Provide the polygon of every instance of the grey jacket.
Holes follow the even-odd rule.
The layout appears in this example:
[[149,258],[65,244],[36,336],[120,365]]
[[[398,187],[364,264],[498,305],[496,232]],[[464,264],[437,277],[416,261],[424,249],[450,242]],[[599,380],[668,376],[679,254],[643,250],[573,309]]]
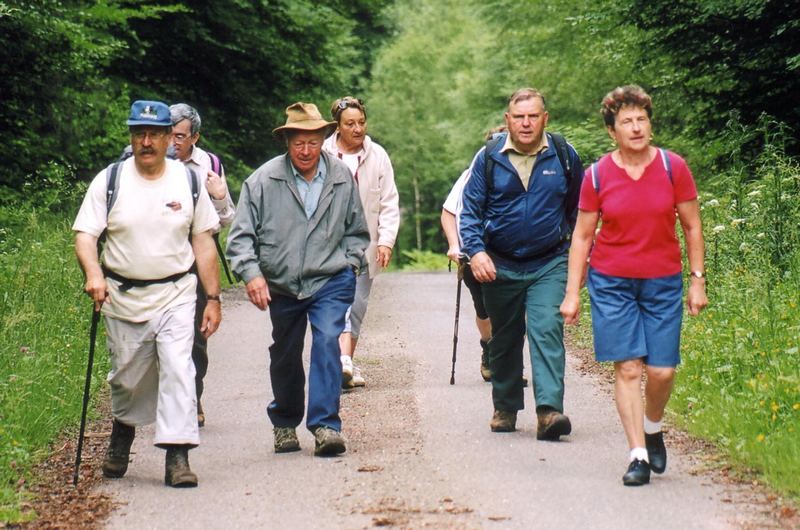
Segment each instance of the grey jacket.
[[308,219],[295,182],[288,155],[282,155],[269,160],[246,179],[242,186],[236,213],[228,236],[227,255],[237,276],[247,282],[261,275],[267,280],[270,291],[302,299],[311,297],[334,275],[349,266],[359,271],[366,267],[365,252],[370,240],[369,234],[357,188],[348,168],[345,164],[323,152],[327,166],[327,172],[317,208],[312,217]]

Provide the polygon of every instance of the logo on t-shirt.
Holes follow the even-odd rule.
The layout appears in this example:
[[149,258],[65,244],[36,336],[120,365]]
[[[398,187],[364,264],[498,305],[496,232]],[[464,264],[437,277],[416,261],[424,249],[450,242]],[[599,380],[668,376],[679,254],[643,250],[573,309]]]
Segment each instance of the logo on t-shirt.
[[167,205],[165,206],[176,212],[181,210],[182,206],[180,202],[178,201],[172,201],[165,204]]

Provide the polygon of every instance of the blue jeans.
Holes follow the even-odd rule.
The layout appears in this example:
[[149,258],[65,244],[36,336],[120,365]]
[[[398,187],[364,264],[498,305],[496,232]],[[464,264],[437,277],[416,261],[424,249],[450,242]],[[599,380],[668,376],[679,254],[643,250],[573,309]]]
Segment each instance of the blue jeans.
[[269,308],[272,325],[273,343],[270,347],[270,376],[274,398],[267,408],[267,413],[272,424],[277,427],[297,427],[302,420],[304,409],[305,375],[302,358],[306,328],[309,321],[312,327],[312,340],[309,375],[308,409],[306,427],[312,431],[321,426],[341,431],[341,421],[339,414],[341,387],[341,365],[338,338],[344,328],[345,313],[353,301],[355,290],[355,274],[349,267],[330,278],[320,290],[308,299],[302,299],[273,293]]

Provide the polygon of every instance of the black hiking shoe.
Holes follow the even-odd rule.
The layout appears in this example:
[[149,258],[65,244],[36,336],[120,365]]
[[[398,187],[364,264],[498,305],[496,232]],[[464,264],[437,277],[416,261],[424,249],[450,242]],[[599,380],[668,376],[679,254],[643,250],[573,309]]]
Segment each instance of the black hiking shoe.
[[189,445],[173,445],[167,446],[165,464],[165,484],[172,487],[179,488],[197,487],[198,483],[198,479],[195,473],[190,470],[188,456]]
[[622,479],[625,486],[638,486],[648,484],[650,480],[650,465],[643,460],[638,459],[634,459],[630,464]]
[[124,424],[114,418],[112,426],[112,431],[109,443],[102,466],[103,475],[108,478],[120,478],[124,476],[127,470],[130,454],[130,449],[135,436],[135,427]]

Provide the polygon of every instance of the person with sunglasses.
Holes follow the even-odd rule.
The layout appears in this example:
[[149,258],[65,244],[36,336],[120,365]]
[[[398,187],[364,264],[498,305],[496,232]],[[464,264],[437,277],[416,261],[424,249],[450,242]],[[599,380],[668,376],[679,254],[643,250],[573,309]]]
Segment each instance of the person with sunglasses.
[[336,132],[324,141],[323,150],[343,161],[349,168],[356,182],[369,230],[370,243],[367,249],[368,270],[357,278],[355,299],[347,314],[345,329],[340,338],[343,389],[365,386],[366,382],[359,368],[353,364],[353,358],[366,312],[370,291],[376,275],[388,266],[399,229],[400,214],[399,209],[399,196],[390,159],[384,148],[372,140],[367,134],[367,114],[364,102],[348,95],[333,101],[331,115],[337,126]]

